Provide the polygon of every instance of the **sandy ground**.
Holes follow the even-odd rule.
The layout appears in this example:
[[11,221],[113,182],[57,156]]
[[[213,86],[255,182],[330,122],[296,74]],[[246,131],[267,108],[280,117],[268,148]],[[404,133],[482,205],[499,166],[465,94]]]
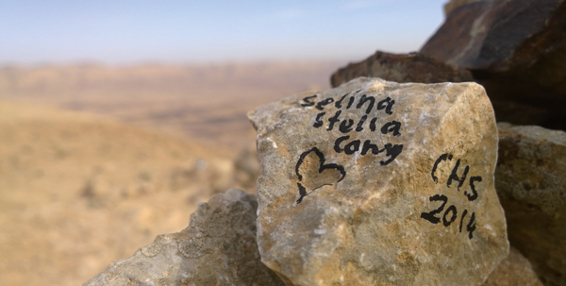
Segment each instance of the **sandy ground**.
[[329,63],[288,65],[280,64],[231,65],[198,67],[158,66],[115,68],[94,65],[26,68],[16,67],[0,68],[0,285],[80,285],[117,259],[128,257],[140,247],[150,243],[157,234],[179,231],[188,225],[190,215],[200,201],[205,201],[213,194],[235,186],[253,194],[257,167],[253,151],[253,130],[245,117],[245,112],[260,104],[307,89],[326,88],[330,67]]
[[178,231],[186,226],[190,215],[199,201],[206,200],[211,194],[229,187],[232,164],[220,149],[209,150],[183,139],[106,120],[73,113],[2,102],[0,106],[0,235],[0,285],[78,285],[116,259],[129,256],[139,247],[150,242],[156,234]]

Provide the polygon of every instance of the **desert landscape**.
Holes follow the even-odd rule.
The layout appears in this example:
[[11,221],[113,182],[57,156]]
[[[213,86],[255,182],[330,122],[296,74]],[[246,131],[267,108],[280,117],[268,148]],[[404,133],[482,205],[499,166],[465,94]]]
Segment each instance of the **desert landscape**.
[[[10,3],[0,20],[7,33],[0,51],[0,285],[334,285],[397,285],[566,286],[566,84],[566,1],[451,0],[439,11],[440,1],[366,1],[314,3],[141,3],[123,6],[99,1],[77,4]],[[444,22],[431,34],[440,17]]]
[[257,106],[291,94],[309,90],[322,90],[330,87],[329,76],[342,62],[261,62],[259,63],[235,63],[182,66],[159,64],[128,66],[109,66],[90,64],[64,66],[50,65],[31,67],[12,66],[0,68],[0,100],[13,100],[50,105],[66,110],[81,111],[108,116],[140,126],[148,126],[198,141],[221,146],[234,150],[245,146],[254,135],[245,113]]
[[245,113],[257,106],[298,92],[329,88],[329,74],[341,63],[333,62],[267,62],[259,63],[191,66],[171,65],[107,66],[94,64],[26,67],[14,66],[0,68],[0,225],[3,230],[0,234],[0,285],[78,285],[104,269],[112,261],[129,256],[140,247],[151,242],[157,234],[179,231],[187,226],[190,215],[201,201],[205,201],[212,195],[236,186],[250,193],[255,193],[255,171],[258,167],[255,155],[254,131]]

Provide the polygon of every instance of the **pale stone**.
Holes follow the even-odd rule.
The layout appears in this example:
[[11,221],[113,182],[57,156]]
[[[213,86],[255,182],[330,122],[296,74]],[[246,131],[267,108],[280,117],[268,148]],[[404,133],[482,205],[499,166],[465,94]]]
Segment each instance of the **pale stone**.
[[258,182],[258,244],[262,261],[290,285],[481,285],[496,266],[508,253],[505,219],[494,188],[494,171],[497,154],[497,131],[492,107],[482,87],[474,83],[402,84],[375,79],[360,78],[320,94],[307,94],[292,96],[259,108],[248,115],[257,130],[257,148],[261,167]]
[[503,260],[500,263],[490,275],[487,280],[482,286],[543,286],[542,282],[538,278],[532,267],[530,262],[517,250],[515,248],[511,247],[509,255]]
[[499,146],[500,150],[496,173],[496,180],[497,192],[504,208],[508,226],[509,239],[512,245],[521,251],[531,262],[535,270],[545,285],[566,285],[566,132],[546,129],[538,126],[514,126],[507,123],[498,124],[500,140]]
[[257,204],[256,197],[236,189],[232,189],[223,194],[218,194],[212,197],[209,202],[200,204],[196,212],[192,214],[189,227],[178,233],[162,235],[158,236],[153,243],[140,249],[131,257],[117,262],[84,284],[85,286],[106,285],[242,285],[284,285],[278,276],[261,263],[256,242],[256,229],[255,225]]

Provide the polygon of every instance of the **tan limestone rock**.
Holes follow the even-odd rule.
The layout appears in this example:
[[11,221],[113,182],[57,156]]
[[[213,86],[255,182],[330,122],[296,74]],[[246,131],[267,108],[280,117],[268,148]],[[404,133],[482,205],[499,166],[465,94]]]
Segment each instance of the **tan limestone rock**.
[[545,285],[566,285],[566,132],[551,130],[536,126],[514,126],[507,123],[499,123],[499,157],[496,172],[496,182],[497,192],[504,208],[508,226],[509,241],[531,261],[535,270]]
[[261,263],[256,242],[256,229],[255,225],[257,204],[256,197],[236,189],[232,189],[223,194],[218,194],[212,197],[209,202],[200,204],[196,212],[192,214],[189,227],[179,233],[167,234],[158,236],[153,243],[140,249],[131,257],[117,262],[84,284],[85,286],[106,285],[242,285],[284,285],[278,276]]
[[509,255],[503,260],[500,263],[490,275],[486,281],[482,286],[543,286],[542,282],[538,278],[532,267],[530,262],[516,249],[511,246]]
[[360,78],[323,93],[297,95],[263,106],[248,114],[257,131],[257,145],[261,168],[258,180],[258,245],[263,262],[281,276],[288,285],[482,285],[488,275],[509,252],[504,215],[494,189],[494,171],[497,154],[497,132],[492,108],[482,87],[474,83],[400,84],[379,79]]

